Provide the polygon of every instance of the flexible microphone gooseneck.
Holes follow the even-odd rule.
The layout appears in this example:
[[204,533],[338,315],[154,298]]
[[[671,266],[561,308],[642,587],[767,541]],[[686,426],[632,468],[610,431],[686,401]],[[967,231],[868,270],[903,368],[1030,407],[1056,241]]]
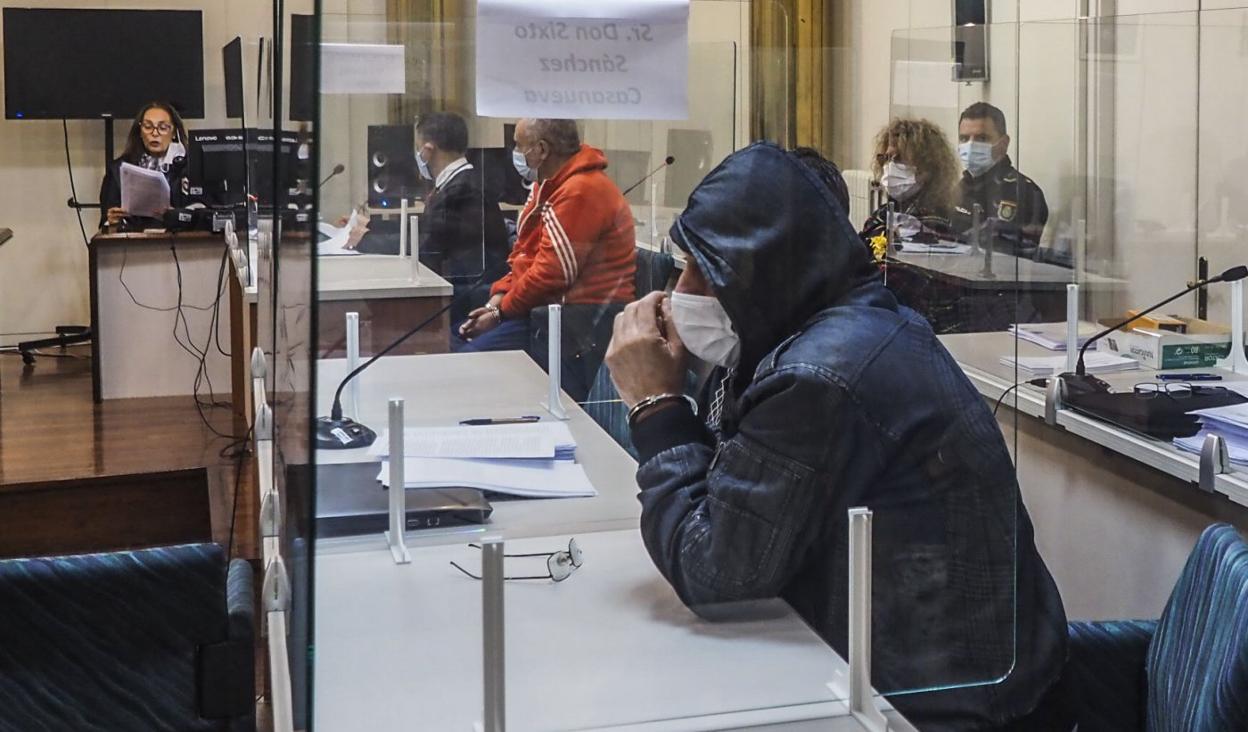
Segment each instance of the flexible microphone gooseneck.
[[343,164],[339,163],[334,166],[330,174],[324,179],[320,183],[318,187],[322,187],[330,180],[334,177],[344,172],[345,168]]
[[375,431],[349,418],[344,418],[341,402],[342,393],[348,383],[380,358],[390,352],[411,337],[433,322],[456,305],[486,279],[484,274],[456,297],[432,315],[399,337],[349,373],[342,379],[335,392],[329,417],[321,417],[316,420],[316,447],[322,449],[349,449],[369,446],[376,440]]
[[665,159],[663,163],[648,173],[621,193],[625,196],[629,193],[648,180],[660,171],[676,162],[674,156],[669,155]]
[[1104,390],[1103,383],[1099,380],[1086,377],[1084,358],[1087,348],[1100,339],[1120,329],[1165,305],[1193,291],[1209,285],[1224,282],[1233,282],[1248,277],[1248,266],[1241,265],[1229,269],[1216,276],[1199,281],[1170,297],[1096,334],[1085,342],[1080,349],[1074,374],[1062,374],[1069,381],[1082,382],[1082,386],[1100,390]]

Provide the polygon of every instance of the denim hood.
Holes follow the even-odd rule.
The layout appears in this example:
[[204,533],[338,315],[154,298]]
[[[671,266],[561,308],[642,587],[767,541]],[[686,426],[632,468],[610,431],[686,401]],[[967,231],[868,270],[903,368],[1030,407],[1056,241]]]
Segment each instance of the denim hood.
[[677,245],[695,261],[725,309],[743,343],[738,373],[748,375],[762,358],[818,312],[843,300],[852,290],[879,278],[866,248],[850,224],[846,212],[818,176],[790,154],[772,143],[758,142],[730,155],[706,176],[691,194],[685,209],[674,222],[669,234]]

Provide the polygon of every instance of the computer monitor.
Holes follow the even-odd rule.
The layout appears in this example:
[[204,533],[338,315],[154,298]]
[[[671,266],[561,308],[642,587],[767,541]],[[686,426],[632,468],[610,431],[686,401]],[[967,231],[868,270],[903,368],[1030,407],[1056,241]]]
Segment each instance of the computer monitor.
[[[246,130],[246,157],[244,157],[244,131],[237,128],[227,129],[202,129],[189,131],[188,178],[205,204],[213,206],[233,206],[243,204],[247,190],[256,196],[259,206],[273,205],[273,172],[274,168],[272,130],[260,130],[252,128]],[[294,188],[303,162],[298,157],[299,140],[296,132],[283,132],[278,150],[287,158],[283,176],[287,190]],[[248,171],[250,169],[250,187],[246,187]]]
[[316,48],[315,19],[313,15],[291,14],[289,117],[294,121],[313,121],[316,98],[313,82],[316,59],[315,54]]
[[5,116],[9,119],[87,119],[109,117],[129,120],[146,101],[158,100],[170,102],[184,118],[195,119],[204,117],[204,86],[202,12],[189,11],[39,9],[3,8],[3,50],[5,73]]
[[240,119],[244,117],[243,65],[241,37],[236,37],[222,48],[226,117],[233,119]]

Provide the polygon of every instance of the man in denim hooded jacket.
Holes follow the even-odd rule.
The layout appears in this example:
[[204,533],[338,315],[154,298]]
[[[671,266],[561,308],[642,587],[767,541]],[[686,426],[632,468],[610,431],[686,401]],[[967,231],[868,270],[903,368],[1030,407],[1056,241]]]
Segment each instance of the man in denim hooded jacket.
[[[814,162],[762,142],[731,155],[701,182],[670,231],[688,262],[675,291],[717,298],[739,342],[735,356],[706,376],[697,416],[685,401],[666,397],[633,415],[632,439],[639,452],[643,539],[655,564],[689,608],[710,616],[741,601],[783,597],[832,647],[845,654],[847,633],[847,509],[860,505],[874,510],[872,683],[922,730],[1066,729],[1058,684],[1065,655],[1065,617],[1058,591],[1034,545],[1033,531],[1001,432],[985,403],[920,316],[895,301]],[[622,398],[630,407],[647,398],[679,392],[690,363],[670,297],[654,292],[619,315],[606,361]]]

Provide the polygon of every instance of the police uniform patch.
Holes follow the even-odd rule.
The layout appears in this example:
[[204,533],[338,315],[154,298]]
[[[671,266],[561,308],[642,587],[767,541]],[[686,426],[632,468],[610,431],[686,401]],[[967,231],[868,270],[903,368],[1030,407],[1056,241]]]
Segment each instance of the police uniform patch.
[[1017,205],[1014,201],[999,201],[997,212],[997,218],[1003,221],[1012,221],[1017,212]]

